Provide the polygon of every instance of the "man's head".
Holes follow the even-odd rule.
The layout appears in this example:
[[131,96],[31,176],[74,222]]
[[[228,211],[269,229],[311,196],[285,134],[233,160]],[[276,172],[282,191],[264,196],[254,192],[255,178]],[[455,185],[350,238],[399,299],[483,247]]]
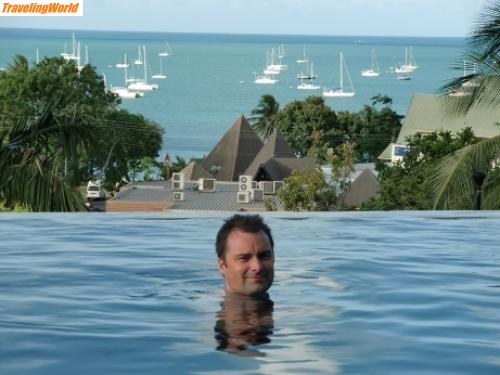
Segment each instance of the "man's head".
[[225,288],[227,292],[237,293],[247,295],[260,295],[265,293],[271,286],[274,276],[274,243],[270,229],[259,215],[241,215],[237,214],[226,220],[216,236],[216,250],[218,258],[218,267],[225,280]]

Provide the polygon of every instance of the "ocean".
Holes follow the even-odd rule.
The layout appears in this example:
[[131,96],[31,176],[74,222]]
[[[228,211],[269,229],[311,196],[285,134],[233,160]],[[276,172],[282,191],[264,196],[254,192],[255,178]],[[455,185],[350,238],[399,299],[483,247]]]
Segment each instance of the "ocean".
[[[403,116],[406,112],[412,96],[417,93],[435,93],[450,79],[462,74],[462,54],[465,44],[464,38],[332,36],[194,34],[180,33],[158,33],[45,30],[0,28],[0,67],[6,68],[16,54],[22,54],[35,63],[37,48],[41,57],[58,55],[71,47],[72,31],[81,45],[81,56],[88,45],[89,62],[105,75],[108,85],[123,86],[124,77],[123,70],[115,67],[127,52],[130,65],[137,56],[138,46],[146,46],[149,72],[157,75],[161,67],[158,54],[169,43],[173,54],[163,59],[163,70],[168,79],[156,81],[161,85],[157,91],[146,92],[143,98],[124,100],[121,106],[132,112],[137,112],[158,123],[166,131],[160,158],[167,152],[187,158],[205,156],[240,114],[248,116],[263,94],[273,94],[282,107],[294,100],[301,100],[314,93],[321,95],[321,91],[297,90],[297,74],[304,68],[295,61],[302,57],[304,46],[318,76],[316,83],[331,89],[339,85],[339,53],[343,52],[356,95],[351,98],[325,98],[327,104],[337,111],[357,111],[370,102],[370,98],[380,93],[394,98],[393,108]],[[278,76],[279,82],[275,85],[254,85],[254,72],[260,75],[266,63],[266,52],[281,45],[285,48],[284,62],[289,68]],[[414,57],[419,67],[408,81],[398,81],[391,69],[405,61],[405,48],[413,47]],[[376,51],[377,59],[381,72],[380,77],[362,77],[360,71],[371,67],[371,49]],[[143,75],[142,68],[135,75]]]

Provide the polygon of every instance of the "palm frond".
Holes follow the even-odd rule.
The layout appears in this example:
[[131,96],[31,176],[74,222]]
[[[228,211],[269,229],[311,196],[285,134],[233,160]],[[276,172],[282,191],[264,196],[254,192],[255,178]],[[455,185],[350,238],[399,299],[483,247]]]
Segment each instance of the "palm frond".
[[500,154],[500,135],[465,147],[439,160],[436,165],[430,178],[434,193],[434,208],[449,208],[450,202],[466,202],[472,199],[475,189],[474,183],[472,177],[474,172],[479,171],[488,174],[490,166],[492,161],[497,159]]
[[34,121],[28,121],[28,117],[24,116],[21,120],[10,129],[4,131],[0,137],[7,142],[0,147],[0,192],[3,198],[10,204],[20,203],[28,206],[35,211],[75,211],[83,209],[82,197],[76,188],[72,187],[65,177],[65,161],[77,160],[79,146],[83,147],[92,141],[93,136],[91,130],[83,124],[56,118],[51,110],[47,109],[42,115]]

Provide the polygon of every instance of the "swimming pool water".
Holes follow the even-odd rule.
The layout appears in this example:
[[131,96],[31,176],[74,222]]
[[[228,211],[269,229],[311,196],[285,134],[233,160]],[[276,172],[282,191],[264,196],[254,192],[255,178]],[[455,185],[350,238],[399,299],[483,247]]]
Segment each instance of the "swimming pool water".
[[306,213],[269,213],[264,216],[273,230],[276,244],[276,276],[268,301],[224,298],[222,280],[217,271],[213,244],[216,231],[227,214],[170,212],[150,214],[1,214],[0,220],[0,374],[248,374],[500,374],[500,212]]

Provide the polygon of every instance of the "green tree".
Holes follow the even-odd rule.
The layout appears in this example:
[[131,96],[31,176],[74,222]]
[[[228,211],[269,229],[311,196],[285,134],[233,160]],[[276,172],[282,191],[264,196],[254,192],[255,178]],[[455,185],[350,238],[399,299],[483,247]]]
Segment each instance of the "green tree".
[[[35,210],[75,210],[78,205],[75,201],[51,202],[52,197],[46,196],[61,187],[61,194],[71,195],[70,188],[75,187],[90,176],[98,174],[105,175],[105,185],[107,189],[113,188],[115,183],[123,178],[128,180],[128,171],[145,157],[155,158],[161,146],[162,132],[159,126],[139,115],[134,115],[117,108],[120,102],[116,95],[106,90],[102,77],[88,64],[79,71],[74,62],[58,58],[47,58],[35,66],[30,66],[25,57],[17,56],[6,71],[0,72],[0,144],[6,151],[21,138],[26,137],[16,155],[10,154],[6,162],[2,163],[2,174],[7,172],[28,176],[34,164],[45,178],[54,177],[44,182],[54,185],[39,188],[37,200],[13,202],[7,199],[7,204],[27,204]],[[30,185],[22,184],[27,191],[20,194],[6,194],[13,199],[28,199]],[[19,150],[34,152],[29,162],[17,163],[21,154]],[[38,168],[40,160],[47,161],[46,167],[52,165],[53,173],[47,174],[43,168]]]
[[332,185],[328,184],[321,169],[317,168],[312,171],[296,170],[288,177],[285,178],[283,187],[278,194],[285,210],[300,211],[300,210],[313,211],[327,211],[331,205],[335,203],[336,196],[335,191]]
[[[409,152],[403,157],[402,161],[391,167],[386,166],[379,170],[379,179],[381,186],[378,198],[372,200],[362,206],[363,209],[396,210],[412,209],[425,210],[432,208],[432,187],[429,177],[437,161],[445,155],[460,149],[465,145],[476,143],[477,139],[468,127],[453,137],[449,131],[440,131],[425,135],[417,134],[408,139]],[[471,199],[467,200],[454,199],[450,204],[450,208],[459,209],[470,208],[472,203]]]
[[[324,159],[325,154],[325,150],[335,144],[333,140],[337,138],[342,139],[343,134],[342,130],[338,128],[337,117],[335,113],[330,107],[326,106],[323,98],[316,96],[310,96],[302,101],[293,101],[286,105],[277,115],[275,119],[276,125],[282,133],[294,151],[303,156],[314,154],[320,160]],[[342,143],[341,139],[338,144]]]
[[[458,96],[448,96],[447,101],[450,116],[458,116],[466,114],[471,108],[491,108],[500,105],[500,35],[499,31],[500,19],[500,0],[490,2],[482,14],[481,18],[472,34],[465,54],[467,59],[477,65],[477,73],[455,79],[441,89],[445,93],[463,93]],[[500,135],[469,146],[448,155],[437,163],[432,175],[432,180],[434,195],[434,208],[450,208],[455,200],[467,201],[471,199],[476,188],[472,178],[474,172],[481,172],[485,174],[486,178],[483,185],[483,193],[482,208],[500,208],[500,197],[499,171],[496,165],[500,155]],[[463,85],[467,82],[473,82],[472,90],[465,91]]]
[[329,149],[335,149],[346,140],[355,144],[355,156],[358,161],[372,161],[381,153],[390,142],[396,139],[401,127],[401,117],[390,107],[392,99],[380,94],[372,98],[372,105],[367,105],[359,112],[342,111],[337,113],[325,104],[323,97],[311,96],[302,101],[294,101],[286,105],[275,117],[275,123],[296,153],[313,157],[320,162],[326,162]]
[[337,208],[342,209],[346,207],[343,198],[350,190],[352,183],[351,179],[352,175],[355,171],[354,165],[355,163],[355,145],[350,142],[344,142],[342,145],[338,146],[334,154],[329,159],[329,163],[331,168],[332,178],[332,183],[339,197],[336,202]]
[[275,128],[275,117],[279,111],[279,104],[272,95],[266,94],[262,95],[256,108],[252,110],[251,114],[252,116],[250,119],[253,126],[257,133],[261,135],[266,140],[273,132]]

